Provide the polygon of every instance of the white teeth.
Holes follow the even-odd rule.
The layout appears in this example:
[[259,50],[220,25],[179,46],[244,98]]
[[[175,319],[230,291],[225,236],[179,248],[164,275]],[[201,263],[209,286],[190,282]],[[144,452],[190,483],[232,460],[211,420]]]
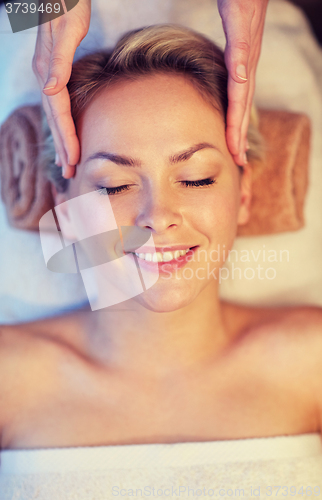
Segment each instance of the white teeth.
[[162,253],[158,252],[152,254],[152,261],[155,262],[161,262],[162,260]]
[[139,258],[147,261],[160,262],[165,262],[170,261],[186,254],[190,249],[186,249],[188,250],[177,250],[173,252],[166,252],[160,253],[162,252],[146,253],[135,253]]
[[163,261],[165,261],[165,262],[173,260],[175,258],[173,253],[171,252],[165,252],[161,255],[163,255]]

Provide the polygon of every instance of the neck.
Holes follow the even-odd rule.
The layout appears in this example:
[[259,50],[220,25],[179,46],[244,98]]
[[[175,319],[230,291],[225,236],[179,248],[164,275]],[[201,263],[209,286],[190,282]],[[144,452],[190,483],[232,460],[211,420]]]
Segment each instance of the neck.
[[171,312],[155,312],[148,309],[133,300],[121,304],[111,310],[107,309],[91,312],[88,316],[89,320],[85,326],[86,349],[90,356],[110,369],[122,372],[140,373],[146,376],[161,376],[178,370],[182,371],[205,366],[220,354],[229,343],[228,334],[224,326],[222,311],[217,288],[210,283],[194,301],[187,306]]

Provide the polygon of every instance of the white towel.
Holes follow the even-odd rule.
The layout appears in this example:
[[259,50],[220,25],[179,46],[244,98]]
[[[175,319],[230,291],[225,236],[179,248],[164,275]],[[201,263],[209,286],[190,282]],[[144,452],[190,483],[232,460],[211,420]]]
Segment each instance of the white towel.
[[245,499],[287,497],[304,498],[308,496],[319,499],[322,493],[322,447],[320,433],[221,441],[163,444],[149,444],[28,450],[6,450],[1,452],[0,500],[109,500],[116,497],[133,498],[145,498],[156,497],[160,498],[225,497],[241,497]]

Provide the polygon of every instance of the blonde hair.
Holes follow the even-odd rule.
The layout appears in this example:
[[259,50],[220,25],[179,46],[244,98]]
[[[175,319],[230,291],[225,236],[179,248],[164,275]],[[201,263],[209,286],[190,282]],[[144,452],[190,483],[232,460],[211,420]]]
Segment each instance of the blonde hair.
[[[228,106],[227,88],[228,74],[225,64],[223,51],[214,43],[203,35],[185,27],[170,24],[151,26],[132,31],[124,35],[112,50],[99,50],[80,59],[73,64],[70,81],[67,86],[71,102],[71,113],[76,126],[79,119],[91,101],[100,91],[121,80],[138,78],[150,74],[170,72],[184,75],[195,87],[205,100],[211,103],[214,108],[220,112],[225,120]],[[68,181],[62,177],[60,168],[54,164],[54,150],[49,154],[51,137],[47,126],[46,136],[47,148],[47,154],[46,161],[50,180],[54,183],[58,191],[64,191],[67,187]],[[250,124],[248,134],[248,140],[250,148],[247,153],[248,159],[259,159],[261,155],[261,140],[253,117]]]

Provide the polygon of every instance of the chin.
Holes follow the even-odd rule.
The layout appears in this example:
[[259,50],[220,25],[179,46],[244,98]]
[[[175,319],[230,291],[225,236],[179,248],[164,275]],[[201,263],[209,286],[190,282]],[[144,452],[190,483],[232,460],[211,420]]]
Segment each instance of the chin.
[[141,304],[145,308],[154,312],[172,312],[178,310],[187,306],[192,303],[195,298],[195,295],[190,288],[190,290],[182,290],[173,288],[170,290],[168,289],[163,291],[151,288],[134,299]]

